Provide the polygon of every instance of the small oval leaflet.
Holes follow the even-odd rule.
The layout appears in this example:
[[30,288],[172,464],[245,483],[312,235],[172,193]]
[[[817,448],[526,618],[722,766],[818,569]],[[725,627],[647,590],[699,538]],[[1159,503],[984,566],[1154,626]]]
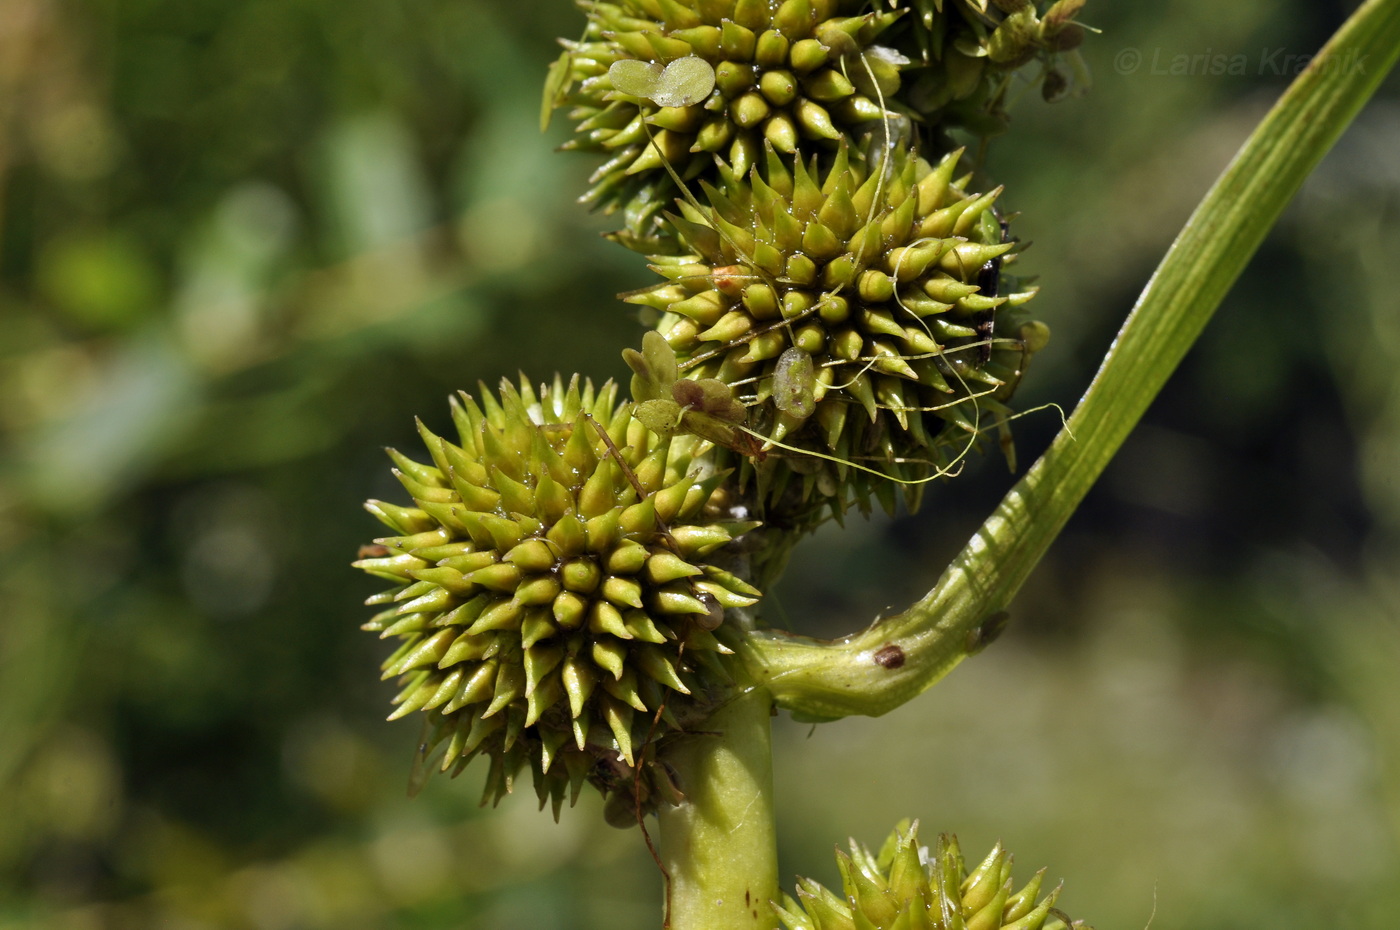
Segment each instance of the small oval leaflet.
[[628,59],[614,62],[609,69],[609,78],[616,91],[634,96],[648,98],[656,88],[657,84],[664,69],[660,63]]
[[672,387],[672,395],[675,402],[680,406],[704,411],[704,390],[698,383],[689,379],[675,382]]
[[689,106],[704,101],[715,87],[716,78],[714,68],[707,62],[696,56],[690,56],[672,61],[664,70],[651,98],[658,106],[671,107]]
[[705,414],[733,423],[742,423],[745,418],[745,409],[742,404],[734,400],[732,390],[728,384],[713,378],[705,378],[698,381],[686,379],[677,381],[672,388],[673,399],[686,409]]
[[674,352],[659,333],[652,331],[644,335],[642,352],[629,348],[623,350],[623,358],[634,373],[631,386],[633,398],[638,403],[668,397],[678,377],[678,370]]
[[682,407],[673,401],[664,399],[654,399],[639,403],[634,407],[633,415],[650,430],[664,437],[670,437],[676,434],[682,418]]
[[806,419],[815,412],[815,371],[812,356],[797,347],[791,347],[782,353],[778,361],[774,377],[773,396],[774,402],[780,411],[796,418]]
[[628,59],[615,62],[609,68],[609,78],[616,90],[622,93],[647,99],[661,107],[683,107],[703,102],[715,87],[715,71],[710,64],[697,56],[688,56],[673,61],[664,67],[660,63]]

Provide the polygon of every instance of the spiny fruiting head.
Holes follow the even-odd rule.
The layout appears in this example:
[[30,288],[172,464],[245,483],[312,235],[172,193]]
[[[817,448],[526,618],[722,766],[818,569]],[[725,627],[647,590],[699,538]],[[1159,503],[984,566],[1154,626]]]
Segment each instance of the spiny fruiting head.
[[433,727],[424,752],[445,745],[441,768],[459,771],[476,755],[488,756],[491,766],[484,800],[500,800],[523,765],[532,767],[537,791],[558,809],[568,785],[574,798],[585,779],[604,789],[633,786],[616,772],[630,769],[651,741],[677,727],[687,708],[702,707],[709,691],[728,679],[720,657],[730,651],[713,635],[728,608],[752,606],[759,592],[705,558],[754,525],[727,522],[710,507],[720,477],[702,474],[695,457],[706,445],[692,437],[660,438],[632,419],[630,407],[615,405],[616,387],[555,381],[550,388],[503,382],[499,402],[488,390],[454,401],[455,444],[420,427],[432,461],[424,465],[391,450],[396,475],[414,500],[410,508],[371,500],[366,507],[397,534],[379,540],[356,566],[395,585],[368,602],[384,607],[364,628],[403,642],[383,665],[384,677],[403,679],[391,720],[422,709]]
[[[762,155],[765,142],[784,154],[828,148],[890,115],[884,104],[898,91],[903,58],[873,43],[903,11],[865,12],[861,0],[703,0],[687,4],[672,0],[583,0],[590,21],[583,41],[568,43],[547,92],[546,106],[571,103],[577,136],[564,147],[605,152],[609,159],[591,176],[592,190],[582,199],[609,212],[624,207],[627,227],[618,239],[643,251],[655,250],[661,231],[655,218],[679,193],[665,168],[666,162],[684,180],[714,176],[715,155],[726,158],[741,177]],[[712,69],[712,83],[700,98],[651,98],[627,81],[619,82],[615,63],[676,69],[698,61]]]
[[[1042,97],[1051,101],[1069,93],[1073,79],[1087,82],[1087,72],[1076,50],[1086,30],[1073,19],[1086,0],[1058,0],[1048,3],[1029,0],[948,0],[936,4],[920,3],[883,38],[907,61],[899,103],[920,116],[917,126],[943,133],[954,128],[986,137],[999,134],[1008,127],[1007,106],[1012,73],[1038,60],[1039,68],[1028,80],[1040,83]],[[906,6],[906,0],[887,0],[891,9]]]
[[1038,902],[1045,870],[1038,871],[1024,887],[1014,892],[1011,874],[1012,857],[998,845],[971,872],[967,871],[955,836],[940,834],[933,850],[918,845],[916,823],[904,822],[890,835],[877,857],[852,840],[850,856],[837,852],[843,895],[838,895],[808,878],[798,882],[798,901],[784,894],[782,904],[773,908],[787,930],[864,930],[868,928],[899,928],[903,930],[952,930],[965,927],[985,930],[1061,930],[1084,927],[1083,921],[1071,921],[1054,906],[1061,890],[1057,886]]
[[[1030,353],[1044,344],[1045,330],[1012,312],[1032,297],[1034,289],[1015,291],[1000,270],[1015,258],[994,207],[1000,188],[982,194],[966,190],[967,180],[954,178],[959,152],[932,165],[899,149],[876,163],[848,157],[844,146],[824,175],[798,161],[791,166],[770,149],[764,164],[742,177],[725,167],[718,188],[704,184],[707,207],[680,204],[682,215],[670,218],[687,253],[652,260],[667,282],[624,296],[630,302],[662,312],[657,328],[676,354],[680,373],[691,379],[715,379],[734,388],[746,405],[748,427],[789,447],[864,465],[909,482],[952,469],[985,428],[1005,420],[1008,400]],[[744,460],[764,484],[770,511],[800,511],[829,504],[839,512],[849,497],[862,502],[873,492],[893,507],[891,483],[841,464],[774,448],[763,465]],[[911,506],[918,502],[918,485],[908,485]],[[791,485],[797,498],[781,504]]]

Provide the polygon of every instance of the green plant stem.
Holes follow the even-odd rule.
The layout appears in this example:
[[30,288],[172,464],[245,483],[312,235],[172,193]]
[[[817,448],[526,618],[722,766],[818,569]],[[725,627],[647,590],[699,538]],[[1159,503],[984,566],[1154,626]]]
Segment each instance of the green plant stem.
[[659,806],[659,855],[669,876],[668,906],[671,930],[770,930],[776,923],[768,902],[778,898],[777,848],[774,823],[770,723],[773,703],[766,689],[748,687],[706,721],[704,732],[695,733],[671,747],[661,759],[672,768],[686,799],[680,806]]
[[885,713],[926,689],[987,639],[993,616],[1011,600],[1181,360],[1296,191],[1374,91],[1400,54],[1400,0],[1369,0],[1358,9],[1297,78],[1251,136],[1184,227],[1138,301],[1086,394],[1047,452],[1013,488],[945,572],[933,590],[911,608],[844,639],[829,643],[772,632],[747,637],[744,654],[754,675],[770,684],[778,704],[813,718]]

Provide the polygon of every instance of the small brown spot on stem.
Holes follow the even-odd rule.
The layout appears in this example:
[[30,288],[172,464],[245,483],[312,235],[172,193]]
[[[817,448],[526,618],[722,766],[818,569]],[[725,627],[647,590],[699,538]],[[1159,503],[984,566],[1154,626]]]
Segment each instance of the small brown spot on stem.
[[874,654],[873,659],[876,664],[886,669],[892,670],[900,668],[905,664],[906,658],[904,651],[900,646],[893,644],[886,644]]

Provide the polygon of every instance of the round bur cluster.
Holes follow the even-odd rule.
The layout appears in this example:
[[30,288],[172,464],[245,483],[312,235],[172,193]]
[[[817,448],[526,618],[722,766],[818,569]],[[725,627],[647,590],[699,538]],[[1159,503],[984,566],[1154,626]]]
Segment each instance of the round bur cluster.
[[[1039,83],[1043,98],[1053,101],[1069,93],[1075,80],[1087,83],[1087,71],[1076,50],[1084,36],[1084,28],[1072,20],[1086,0],[1060,0],[1050,4],[1040,3],[1043,15],[1032,0],[947,0],[939,13],[928,3],[919,4],[886,39],[908,62],[900,102],[922,117],[921,126],[966,130],[985,137],[1001,134],[1008,128],[1007,100],[1011,73],[1039,61],[1038,71],[1025,79]],[[889,6],[899,5],[899,0],[890,0]]]
[[[798,475],[798,508],[822,499],[840,509],[842,487],[862,501],[875,492],[892,508],[892,483],[844,465],[852,461],[909,481],[952,469],[986,427],[1005,422],[1008,400],[1030,353],[1045,343],[1045,327],[1019,320],[1012,310],[1028,301],[1035,290],[1015,291],[1001,269],[1015,257],[993,206],[1001,188],[977,194],[953,177],[960,153],[952,153],[935,165],[896,152],[879,169],[848,158],[844,147],[824,175],[798,161],[791,165],[773,153],[746,178],[725,170],[719,188],[705,186],[708,208],[681,203],[682,216],[670,217],[689,254],[653,258],[653,268],[669,280],[624,298],[663,313],[657,328],[675,351],[685,378],[713,378],[732,386],[748,406],[748,427],[787,446],[829,454],[842,464],[774,448],[763,464],[746,461],[768,485],[769,504],[777,502]],[[919,485],[906,485],[911,506],[917,503]]]
[[786,895],[774,909],[787,930],[1026,930],[1065,930],[1086,928],[1082,921],[1072,921],[1054,906],[1061,889],[1056,887],[1040,900],[1044,868],[1020,889],[1015,891],[1011,875],[1012,857],[998,845],[969,874],[954,836],[941,834],[933,850],[917,845],[917,824],[904,823],[889,837],[877,857],[852,840],[851,855],[837,854],[843,893],[839,895],[810,879],[799,881],[797,901]]
[[414,500],[410,508],[372,500],[366,507],[397,534],[377,541],[357,566],[396,585],[369,601],[384,608],[364,628],[403,642],[383,665],[384,677],[404,680],[391,720],[421,709],[429,715],[422,759],[441,748],[441,768],[457,773],[477,754],[491,760],[484,800],[500,800],[524,765],[531,767],[542,803],[549,798],[558,812],[567,785],[574,799],[585,779],[607,790],[634,786],[630,771],[649,743],[681,725],[685,712],[706,700],[706,684],[728,680],[719,656],[729,652],[714,635],[726,608],[753,606],[759,593],[736,577],[706,562],[706,557],[752,526],[711,519],[708,506],[719,479],[687,473],[703,443],[691,437],[657,438],[632,418],[630,406],[615,406],[616,386],[572,382],[566,389],[557,379],[550,389],[503,383],[499,401],[488,392],[454,401],[455,444],[420,427],[432,461],[424,465],[391,450],[396,475]]
[[[902,57],[871,43],[902,15],[898,11],[864,12],[854,0],[707,0],[687,5],[674,0],[584,0],[589,22],[583,41],[567,43],[547,91],[546,106],[572,102],[577,135],[565,148],[605,152],[609,158],[591,177],[592,190],[582,199],[609,212],[625,207],[626,228],[618,241],[647,252],[658,242],[657,214],[679,194],[664,164],[668,163],[685,180],[713,176],[716,154],[727,159],[741,177],[763,154],[764,143],[789,154],[816,144],[829,148],[889,113],[882,104],[897,92]],[[614,64],[625,61],[673,68],[698,59],[713,69],[712,85],[699,101],[633,96],[637,89],[627,81],[619,88]]]

